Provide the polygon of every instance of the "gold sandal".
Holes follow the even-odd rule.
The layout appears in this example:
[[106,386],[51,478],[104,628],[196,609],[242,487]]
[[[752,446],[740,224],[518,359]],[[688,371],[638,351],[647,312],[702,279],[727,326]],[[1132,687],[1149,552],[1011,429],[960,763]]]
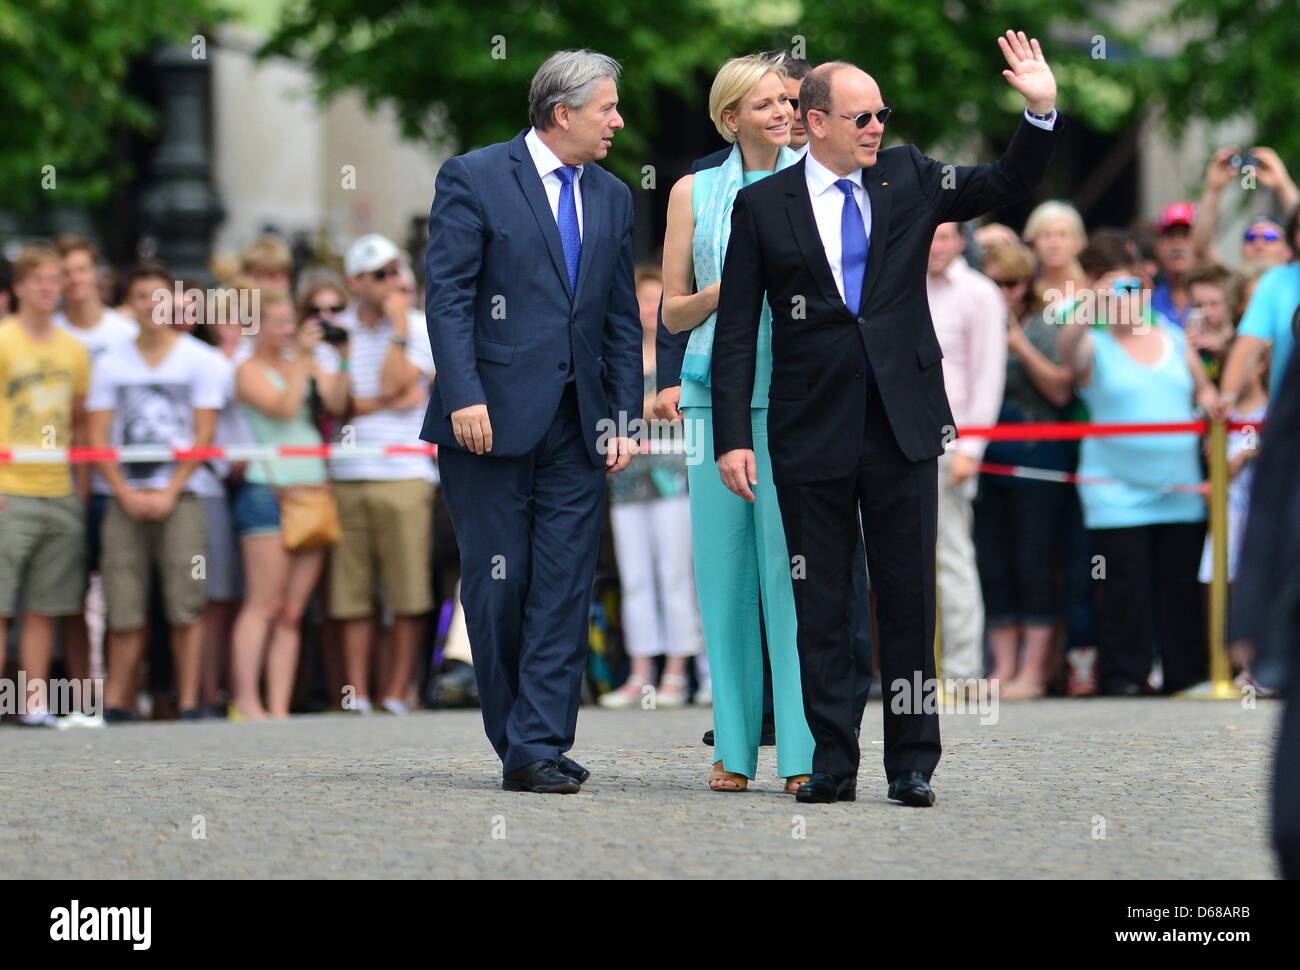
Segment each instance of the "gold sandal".
[[798,789],[801,784],[810,780],[810,775],[799,775],[797,776],[792,776],[786,780],[785,787],[786,794],[796,794]]
[[713,764],[713,770],[709,778],[709,787],[711,791],[720,792],[742,792],[747,791],[748,777],[743,774],[725,771],[722,767],[722,761],[718,761]]

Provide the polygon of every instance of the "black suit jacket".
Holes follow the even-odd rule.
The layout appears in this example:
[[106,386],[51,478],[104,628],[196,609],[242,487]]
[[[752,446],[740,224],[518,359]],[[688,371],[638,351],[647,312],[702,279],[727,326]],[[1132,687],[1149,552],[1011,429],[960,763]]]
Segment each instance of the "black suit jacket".
[[[656,338],[656,391],[662,391],[667,388],[681,385],[680,373],[690,335],[690,330],[675,334],[665,328],[662,313],[663,305],[661,297],[658,314],[658,324]],[[730,146],[695,161],[690,169],[692,173],[720,166],[730,154],[732,148]]]
[[716,455],[738,448],[752,448],[750,409],[761,306],[765,293],[772,310],[772,374],[768,415],[769,447],[777,483],[821,481],[849,475],[857,461],[866,401],[864,352],[869,357],[894,437],[908,460],[919,461],[942,454],[945,430],[955,424],[944,389],[940,349],[930,315],[926,284],[928,254],[935,228],[940,222],[965,221],[1028,196],[1047,170],[1064,122],[1059,113],[1054,129],[1048,132],[1023,120],[999,162],[977,166],[946,166],[907,144],[880,151],[876,165],[862,171],[872,215],[870,249],[858,316],[851,314],[840,297],[814,219],[802,161],[739,191],[733,207],[731,236],[724,263],[712,361],[712,395]]
[[1294,678],[1296,665],[1300,665],[1300,633],[1295,625],[1300,614],[1300,350],[1293,352],[1277,398],[1271,401],[1256,468],[1237,581],[1234,586],[1232,613],[1233,637],[1252,640],[1260,651],[1255,673],[1263,675],[1267,667],[1270,686],[1278,686],[1284,671]]

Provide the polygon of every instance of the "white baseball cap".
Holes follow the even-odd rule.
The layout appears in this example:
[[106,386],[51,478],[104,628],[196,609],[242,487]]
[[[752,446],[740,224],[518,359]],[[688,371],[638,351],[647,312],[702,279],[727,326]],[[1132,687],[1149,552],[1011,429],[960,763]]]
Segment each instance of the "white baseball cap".
[[344,259],[344,272],[347,277],[355,277],[365,273],[379,270],[395,259],[399,260],[403,259],[403,252],[391,241],[381,234],[369,234],[356,239],[347,249]]

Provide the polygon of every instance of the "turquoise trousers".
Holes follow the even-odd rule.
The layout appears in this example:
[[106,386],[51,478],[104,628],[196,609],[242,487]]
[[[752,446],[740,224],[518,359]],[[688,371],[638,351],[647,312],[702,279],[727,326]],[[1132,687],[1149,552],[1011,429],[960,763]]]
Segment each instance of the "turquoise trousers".
[[711,407],[686,406],[682,412],[687,423],[688,473],[696,586],[712,681],[715,743],[714,761],[722,760],[723,769],[755,778],[762,719],[763,659],[759,612],[761,602],[767,635],[776,726],[778,774],[782,777],[811,774],[814,742],[806,722],[801,687],[791,570],[767,445],[767,410],[759,407],[751,410],[758,483],[752,505],[729,491],[722,483],[715,463]]

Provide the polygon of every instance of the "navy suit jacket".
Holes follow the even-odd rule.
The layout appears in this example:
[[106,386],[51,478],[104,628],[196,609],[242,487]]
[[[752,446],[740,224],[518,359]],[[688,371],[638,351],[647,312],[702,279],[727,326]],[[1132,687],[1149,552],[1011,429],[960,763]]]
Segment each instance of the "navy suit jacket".
[[446,160],[436,178],[426,255],[426,317],[436,370],[421,437],[442,447],[459,448],[450,423],[451,412],[475,404],[487,404],[494,440],[491,456],[520,456],[538,445],[555,416],[572,361],[583,434],[592,463],[604,466],[601,439],[634,431],[642,416],[643,386],[640,321],[634,282],[632,245],[633,207],[629,187],[593,163],[584,165],[581,181],[583,236],[576,295],[571,290],[557,224],[525,140],[526,130],[511,140]]

